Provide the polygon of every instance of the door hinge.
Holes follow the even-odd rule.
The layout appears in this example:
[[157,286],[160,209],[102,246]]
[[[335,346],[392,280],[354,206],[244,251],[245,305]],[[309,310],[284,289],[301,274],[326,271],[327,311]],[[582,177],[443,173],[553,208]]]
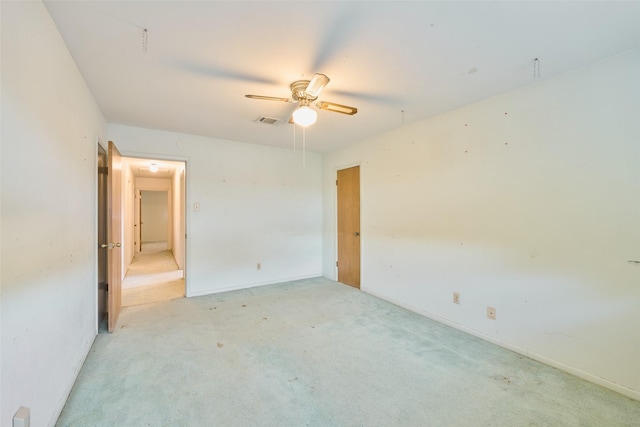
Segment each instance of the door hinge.
[[338,180],[336,180],[336,187],[338,184]]
[[336,267],[338,267],[338,261],[336,261]]

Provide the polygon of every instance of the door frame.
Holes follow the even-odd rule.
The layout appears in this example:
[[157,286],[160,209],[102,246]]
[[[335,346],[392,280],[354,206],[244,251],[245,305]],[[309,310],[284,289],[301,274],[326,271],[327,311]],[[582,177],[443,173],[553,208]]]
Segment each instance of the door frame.
[[362,260],[363,258],[364,246],[362,242],[362,226],[363,208],[362,204],[363,196],[363,184],[362,186],[363,167],[361,162],[353,162],[334,167],[333,179],[334,201],[334,258],[335,260],[333,264],[335,281],[338,281],[338,271],[339,267],[336,264],[338,257],[338,248],[339,244],[338,239],[338,196],[337,185],[334,184],[338,179],[338,171],[358,166],[359,168],[360,198],[359,202],[360,206],[360,281],[360,288],[362,291],[363,277]]

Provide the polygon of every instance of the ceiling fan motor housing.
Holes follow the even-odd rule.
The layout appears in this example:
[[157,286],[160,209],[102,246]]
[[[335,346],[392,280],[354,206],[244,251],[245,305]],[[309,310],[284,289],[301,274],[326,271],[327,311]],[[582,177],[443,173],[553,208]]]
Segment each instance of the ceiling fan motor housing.
[[299,101],[302,99],[306,99],[310,101],[313,101],[317,99],[317,96],[313,97],[306,93],[306,90],[310,82],[309,80],[299,80],[291,83],[290,87],[292,92],[292,97],[295,101]]

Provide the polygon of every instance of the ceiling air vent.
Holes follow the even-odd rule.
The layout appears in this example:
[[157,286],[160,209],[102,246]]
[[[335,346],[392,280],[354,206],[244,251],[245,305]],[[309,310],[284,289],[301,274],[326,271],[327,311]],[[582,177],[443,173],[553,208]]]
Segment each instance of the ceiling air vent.
[[262,116],[259,116],[255,121],[255,122],[269,125],[275,125],[281,122],[281,120],[274,118]]

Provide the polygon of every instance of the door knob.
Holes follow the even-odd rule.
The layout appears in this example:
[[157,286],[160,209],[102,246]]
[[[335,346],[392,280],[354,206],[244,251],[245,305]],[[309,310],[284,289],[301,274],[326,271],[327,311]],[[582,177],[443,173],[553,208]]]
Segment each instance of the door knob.
[[104,243],[102,244],[100,244],[100,248],[112,249],[116,247],[121,247],[121,243],[107,243],[109,244]]
[[354,232],[354,236],[358,237],[360,234],[360,232]]

